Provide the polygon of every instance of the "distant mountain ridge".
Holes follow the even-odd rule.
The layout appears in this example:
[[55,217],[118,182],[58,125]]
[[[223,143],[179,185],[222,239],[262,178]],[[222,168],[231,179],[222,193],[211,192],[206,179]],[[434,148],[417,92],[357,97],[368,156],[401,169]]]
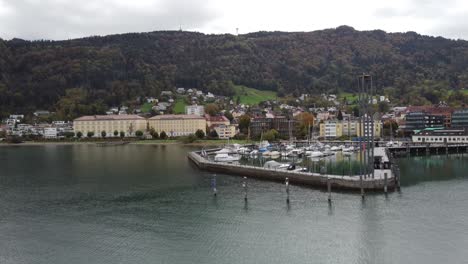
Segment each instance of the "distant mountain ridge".
[[365,72],[373,75],[377,90],[393,86],[397,96],[414,86],[429,82],[452,89],[468,88],[468,42],[463,40],[451,40],[440,37],[423,36],[414,32],[400,33],[387,33],[381,30],[358,31],[346,25],[337,28],[306,32],[259,32],[236,36],[227,34],[209,35],[194,32],[162,31],[143,33],[133,33],[59,41],[28,41],[17,39],[8,41],[0,40],[0,112],[53,108],[71,88],[80,88],[85,91],[84,103],[98,103],[102,105],[113,105],[137,96],[158,95],[160,91],[181,87],[193,87],[219,94],[233,95],[232,83],[267,90],[276,90],[283,94],[347,91],[356,90],[356,75]]

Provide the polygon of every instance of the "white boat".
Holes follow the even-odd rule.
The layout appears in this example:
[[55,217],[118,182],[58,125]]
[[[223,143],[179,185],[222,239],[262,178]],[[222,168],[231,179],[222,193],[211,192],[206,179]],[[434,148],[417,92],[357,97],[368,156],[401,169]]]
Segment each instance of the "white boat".
[[232,153],[232,150],[228,148],[221,148],[223,149],[213,152],[216,154],[227,154]]
[[264,140],[265,141],[261,141],[258,146],[260,148],[258,149],[266,148],[270,146],[270,143],[268,141]]
[[341,149],[337,146],[333,146],[329,149],[332,151],[340,151]]
[[220,153],[222,154],[217,154],[214,159],[215,162],[232,162],[239,161],[241,157],[239,156],[232,156],[228,154],[224,153]]
[[259,153],[258,150],[252,150],[249,155],[252,157],[254,157],[258,156]]
[[245,155],[245,154],[249,154],[251,151],[250,149],[245,147],[242,147],[237,149],[237,153]]
[[315,157],[321,157],[325,155],[322,152],[318,151],[311,151],[309,152],[310,151],[306,152],[306,155],[312,157],[312,158]]
[[343,148],[343,152],[351,152],[355,151],[355,150],[354,146],[349,146],[351,147],[347,147]]
[[323,156],[330,156],[335,155],[335,151],[334,153],[333,151],[329,149],[325,149],[323,152]]
[[280,157],[280,155],[281,155],[279,151],[271,151],[269,154],[270,157],[277,157],[275,158]]
[[287,169],[289,166],[289,164],[286,164],[280,163],[272,160],[270,161],[265,162],[263,167],[269,169]]
[[304,154],[304,150],[300,148],[296,148],[292,150],[292,155],[295,156],[299,156],[303,154]]

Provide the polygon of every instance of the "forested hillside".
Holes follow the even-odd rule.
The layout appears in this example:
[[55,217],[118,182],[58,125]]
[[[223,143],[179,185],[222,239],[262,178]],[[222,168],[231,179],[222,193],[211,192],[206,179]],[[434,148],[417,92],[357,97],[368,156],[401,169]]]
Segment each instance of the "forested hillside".
[[382,31],[358,31],[346,26],[311,32],[290,33],[282,32],[260,32],[237,36],[229,35],[208,35],[191,32],[167,31],[125,34],[60,41],[27,41],[16,39],[8,41],[0,40],[0,114],[16,111],[30,111],[38,109],[72,111],[82,114],[90,114],[104,111],[107,106],[115,105],[138,96],[156,96],[163,90],[170,90],[176,87],[193,87],[219,94],[234,95],[233,84],[268,90],[278,90],[278,95],[323,92],[352,91],[356,89],[356,75],[364,72],[373,74],[376,88],[381,92],[409,103],[424,103],[436,101],[449,90],[460,90],[468,87],[468,42],[419,35],[413,32],[388,34]]

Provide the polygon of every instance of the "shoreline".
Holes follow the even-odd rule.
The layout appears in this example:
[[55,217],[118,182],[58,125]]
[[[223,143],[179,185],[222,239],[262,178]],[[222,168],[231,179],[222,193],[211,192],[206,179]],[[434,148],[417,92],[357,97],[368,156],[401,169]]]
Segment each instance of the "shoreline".
[[[190,143],[185,143],[181,141],[177,140],[139,140],[137,141],[131,141],[127,144],[130,145],[179,145],[196,147],[197,146],[201,147],[206,146],[218,146],[228,144],[228,140],[203,140]],[[10,143],[0,142],[0,147],[25,146],[59,146],[82,145],[96,145],[102,143],[106,143],[119,142],[121,141],[62,141],[64,142],[56,141],[26,141],[22,143]],[[231,144],[235,143],[244,144],[251,143],[251,141],[241,140],[234,141],[230,141]]]

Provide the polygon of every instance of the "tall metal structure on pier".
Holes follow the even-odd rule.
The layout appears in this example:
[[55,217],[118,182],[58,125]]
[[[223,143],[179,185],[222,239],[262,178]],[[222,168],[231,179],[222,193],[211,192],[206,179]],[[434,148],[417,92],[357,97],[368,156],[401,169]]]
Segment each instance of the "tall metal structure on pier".
[[[374,92],[372,76],[367,74],[358,75],[358,104],[359,110],[358,119],[360,134],[359,140],[361,149],[360,156],[360,168],[361,186],[362,184],[362,177],[366,178],[370,177],[374,178],[374,110],[373,106]],[[361,188],[362,196],[363,194],[363,189]]]

